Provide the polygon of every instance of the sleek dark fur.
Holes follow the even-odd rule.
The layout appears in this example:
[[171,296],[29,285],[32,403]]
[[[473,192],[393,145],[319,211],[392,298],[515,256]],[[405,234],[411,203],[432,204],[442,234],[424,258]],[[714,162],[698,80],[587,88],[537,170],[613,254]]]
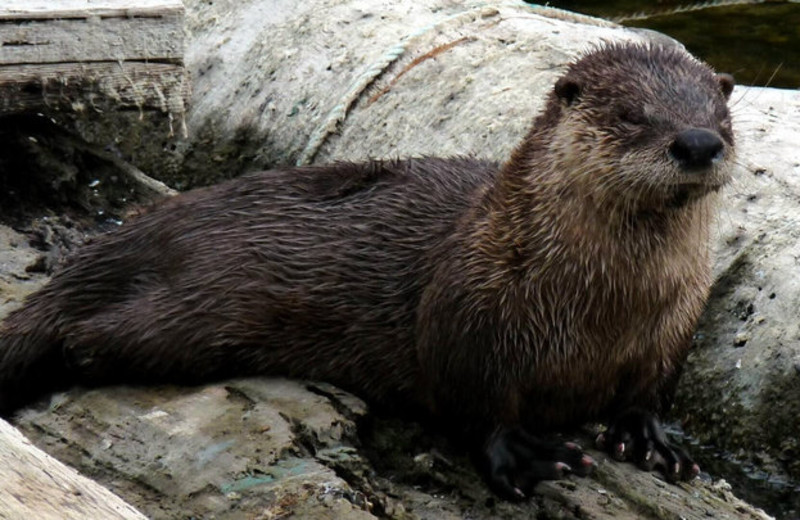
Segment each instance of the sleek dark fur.
[[[6,409],[28,399],[52,381],[93,383],[181,381],[192,382],[248,374],[281,374],[329,381],[378,400],[397,394],[416,395],[419,369],[414,344],[414,324],[421,293],[430,282],[436,262],[429,253],[454,231],[458,217],[469,208],[472,193],[498,170],[496,165],[470,160],[422,159],[362,164],[341,163],[327,168],[301,168],[263,172],[178,196],[83,249],[46,287],[29,298],[25,307],[7,319],[2,330],[2,399]],[[56,351],[54,359],[39,356]],[[31,378],[32,373],[49,376]]]
[[555,478],[570,470],[585,474],[591,462],[575,445],[552,447],[530,435],[625,413],[624,425],[611,429],[610,452],[637,443],[636,458],[645,459],[655,449],[672,477],[696,471],[689,458],[668,446],[652,417],[669,398],[711,283],[707,233],[717,190],[728,181],[734,142],[726,103],[733,83],[679,50],[629,44],[604,46],[573,64],[551,92],[544,112],[505,166],[473,159],[420,159],[280,170],[249,175],[212,187],[179,195],[83,249],[61,273],[4,322],[0,335],[0,404],[7,412],[60,385],[126,382],[192,382],[252,374],[277,374],[330,381],[376,402],[413,402],[464,427],[483,448],[489,483],[504,496],[521,497],[541,478]]

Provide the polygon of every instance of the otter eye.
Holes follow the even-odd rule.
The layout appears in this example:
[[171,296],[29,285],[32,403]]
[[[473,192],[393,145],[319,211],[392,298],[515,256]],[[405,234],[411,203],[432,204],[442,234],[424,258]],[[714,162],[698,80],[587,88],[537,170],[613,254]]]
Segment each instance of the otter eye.
[[617,114],[620,121],[630,124],[635,125],[643,125],[647,123],[647,119],[643,113],[629,109],[625,108],[626,109],[620,109]]

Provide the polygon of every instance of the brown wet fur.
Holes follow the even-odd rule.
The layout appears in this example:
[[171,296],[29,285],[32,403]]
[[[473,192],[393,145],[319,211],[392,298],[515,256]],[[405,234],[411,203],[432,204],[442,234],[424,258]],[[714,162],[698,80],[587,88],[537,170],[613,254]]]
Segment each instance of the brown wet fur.
[[[728,181],[734,141],[726,101],[731,85],[682,51],[637,45],[607,45],[571,65],[550,94],[545,109],[507,163],[501,165],[475,159],[416,159],[276,170],[254,174],[175,197],[84,248],[51,282],[6,319],[0,333],[0,406],[8,412],[53,389],[76,383],[96,385],[120,382],[195,382],[254,374],[276,374],[329,381],[377,403],[416,402],[436,414],[479,429],[522,424],[532,431],[551,430],[605,417],[631,405],[657,410],[669,397],[710,286],[709,228],[718,189]],[[687,128],[707,128],[725,141],[722,159],[706,171],[684,172],[667,153],[675,134]]]

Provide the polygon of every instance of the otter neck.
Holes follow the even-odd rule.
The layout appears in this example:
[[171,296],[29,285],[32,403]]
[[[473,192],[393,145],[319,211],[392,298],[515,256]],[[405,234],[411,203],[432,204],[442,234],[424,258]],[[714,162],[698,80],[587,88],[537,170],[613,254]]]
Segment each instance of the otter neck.
[[[552,141],[548,127],[539,131],[534,128],[500,171],[494,183],[485,194],[477,211],[477,228],[483,253],[489,255],[494,265],[541,266],[544,258],[565,255],[558,260],[587,263],[598,257],[620,269],[633,273],[683,247],[697,249],[697,245],[707,243],[708,225],[713,195],[678,208],[645,206],[620,200],[611,194],[598,191],[602,186],[588,187],[577,182],[569,168],[554,161],[555,153],[547,144]],[[695,251],[690,254],[702,261],[708,254],[704,251]],[[581,174],[590,179],[594,173],[583,169]]]

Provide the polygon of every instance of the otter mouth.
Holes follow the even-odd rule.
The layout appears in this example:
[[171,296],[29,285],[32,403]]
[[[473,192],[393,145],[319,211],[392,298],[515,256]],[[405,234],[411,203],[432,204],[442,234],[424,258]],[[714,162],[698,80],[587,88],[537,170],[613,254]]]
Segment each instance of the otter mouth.
[[674,186],[672,192],[667,201],[667,207],[678,209],[683,207],[708,195],[713,192],[717,192],[722,188],[722,184],[680,184]]

